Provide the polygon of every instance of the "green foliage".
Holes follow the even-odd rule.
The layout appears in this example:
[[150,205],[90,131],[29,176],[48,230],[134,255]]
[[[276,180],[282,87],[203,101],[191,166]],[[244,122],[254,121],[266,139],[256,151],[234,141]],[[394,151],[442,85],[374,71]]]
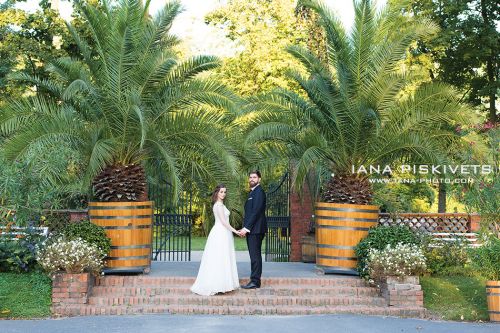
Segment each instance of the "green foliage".
[[468,164],[487,165],[491,166],[491,172],[487,174],[480,174],[472,175],[473,183],[466,184],[455,189],[457,197],[464,203],[469,212],[480,214],[481,218],[482,229],[488,232],[494,232],[500,235],[500,153],[500,126],[486,131],[479,139],[484,139],[486,150],[479,158],[473,155],[467,156]]
[[420,19],[407,28],[399,21],[401,7],[388,6],[379,13],[372,1],[355,1],[355,22],[350,32],[346,31],[338,17],[323,2],[303,0],[298,3],[318,13],[320,23],[325,32],[328,55],[326,64],[310,50],[299,45],[290,46],[286,49],[305,68],[305,75],[298,70],[290,69],[287,74],[300,88],[300,94],[288,89],[278,89],[249,99],[244,115],[238,120],[246,130],[246,146],[252,151],[264,144],[268,149],[269,157],[279,153],[296,161],[295,184],[299,190],[312,171],[321,179],[329,179],[332,172],[340,176],[352,174],[352,166],[387,165],[400,161],[428,164],[445,160],[450,144],[460,142],[460,138],[452,129],[455,122],[466,123],[465,112],[468,108],[460,103],[454,90],[443,84],[418,84],[411,72],[401,71],[408,47],[417,39],[429,37],[437,28],[430,20]]
[[393,247],[399,244],[403,244],[416,245],[420,246],[423,242],[423,236],[413,231],[409,228],[405,226],[380,226],[375,228],[370,229],[366,238],[365,238],[356,246],[355,251],[358,260],[357,269],[360,276],[365,277],[369,276],[368,268],[369,254],[371,249],[380,250],[384,250],[389,245]]
[[[7,81],[6,77],[11,71],[15,70],[32,75],[47,78],[42,67],[45,63],[57,57],[68,55],[64,41],[68,35],[65,31],[65,25],[63,19],[54,11],[50,9],[50,4],[45,1],[40,2],[40,8],[35,11],[26,11],[14,8],[15,1],[2,1],[0,8],[0,49],[0,99],[10,96],[18,96],[26,92],[33,92],[31,88]],[[53,44],[54,36],[60,36],[60,43],[56,48]]]
[[[381,212],[388,212],[392,213],[401,212],[427,212],[419,206],[419,202],[425,203],[424,206],[431,206],[435,199],[435,194],[430,184],[417,182],[410,184],[403,184],[397,183],[381,184],[375,183],[373,187],[374,189],[374,197],[373,204],[378,205],[380,208]],[[404,175],[405,178],[410,178],[410,175]]]
[[63,229],[70,223],[70,219],[69,214],[65,213],[54,212],[50,212],[45,214],[41,217],[41,221],[40,226],[47,227],[50,234],[60,234]]
[[292,44],[303,43],[308,36],[306,28],[295,14],[295,0],[256,0],[252,1],[240,0],[230,0],[225,5],[218,8],[206,16],[206,22],[224,31],[226,37],[235,44],[236,54],[225,59],[223,65],[216,71],[216,75],[226,84],[240,94],[246,96],[267,91],[276,87],[295,87],[292,80],[284,74],[290,68],[296,68],[300,63],[284,50],[286,46]]
[[14,240],[7,236],[0,236],[0,272],[17,272],[17,273],[33,271],[38,267],[36,259],[37,248],[39,247],[46,238],[35,233],[27,227],[26,231],[26,235],[20,235]]
[[107,237],[106,233],[103,227],[94,224],[87,220],[77,222],[68,224],[61,232],[61,235],[67,240],[75,240],[79,238],[92,245],[97,246],[103,255],[104,257],[109,253],[111,245],[111,241],[109,237]]
[[[498,42],[500,35],[498,24],[500,17],[498,1],[494,0],[444,0],[440,1],[426,0],[415,0],[411,1],[405,1],[407,5],[406,9],[410,16],[419,19],[428,17],[438,24],[441,30],[432,40],[421,40],[412,50],[413,62],[420,62],[426,69],[432,79],[452,84],[460,89],[468,101],[476,105],[481,109],[488,112],[489,121],[493,123],[498,122],[498,109],[495,104],[497,99],[499,84],[498,78],[500,46]],[[422,61],[426,57],[431,59]],[[391,2],[403,2],[397,0]]]
[[[18,100],[9,100],[6,107],[0,108],[0,134],[8,138],[4,144],[6,157],[10,160],[20,159],[28,149],[35,146],[45,151],[51,145],[65,143],[80,155],[82,188],[89,188],[93,178],[105,168],[114,165],[143,164],[149,176],[169,180],[176,192],[180,191],[182,178],[190,178],[202,184],[228,180],[234,177],[237,164],[231,145],[223,132],[231,126],[236,96],[218,81],[199,77],[203,73],[220,66],[220,60],[211,56],[198,56],[182,61],[177,58],[173,48],[179,40],[168,32],[181,7],[178,1],[169,2],[152,18],[146,16],[143,2],[137,0],[103,3],[105,8],[83,3],[79,8],[85,26],[80,31],[68,24],[68,31],[78,48],[78,58],[63,57],[53,60],[46,67],[49,79],[19,73],[10,77],[30,85],[36,84],[49,93]],[[89,40],[84,31],[91,32]]]
[[11,161],[5,158],[4,150],[0,148],[0,206],[7,209],[15,210],[15,223],[19,226],[26,226],[32,223],[38,224],[43,209],[70,208],[80,208],[72,203],[74,198],[85,196],[85,190],[82,186],[79,178],[81,173],[79,155],[64,143],[48,145],[47,149],[42,149],[38,146],[34,146],[27,150],[22,158]]
[[[433,275],[440,275],[444,276],[449,275],[459,275],[470,276],[470,271],[466,266],[469,260],[467,242],[458,239],[452,242],[443,241],[441,242],[431,242],[423,247],[428,271]],[[436,246],[429,246],[431,244]]]
[[498,281],[500,280],[500,239],[494,236],[489,239],[481,246],[477,248],[471,250],[470,254],[472,267],[478,272],[485,278],[489,280]]
[[52,281],[47,275],[39,272],[26,273],[28,274],[10,273],[0,273],[0,319],[16,319],[23,318],[27,319],[42,318],[46,318],[51,315],[51,311]]

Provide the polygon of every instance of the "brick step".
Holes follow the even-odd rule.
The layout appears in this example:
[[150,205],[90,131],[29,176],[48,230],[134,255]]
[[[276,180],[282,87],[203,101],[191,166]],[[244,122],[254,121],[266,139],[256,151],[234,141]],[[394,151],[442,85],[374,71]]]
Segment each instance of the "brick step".
[[[239,289],[238,292],[247,295],[264,295],[287,296],[315,296],[328,295],[333,296],[337,295],[350,296],[378,296],[378,289],[370,287],[331,286],[327,287],[318,286],[286,287],[280,285],[273,287],[265,287],[251,290]],[[118,287],[98,286],[93,288],[92,295],[97,296],[109,296],[113,297],[124,296],[138,296],[177,295],[181,296],[194,294],[189,289],[190,285],[184,285],[182,286],[156,287]]]
[[129,306],[104,306],[82,305],[69,305],[54,309],[54,313],[64,316],[97,315],[114,315],[135,314],[158,313],[183,314],[210,314],[233,315],[300,315],[323,314],[332,314],[351,313],[371,315],[397,316],[404,317],[419,317],[423,318],[426,314],[426,310],[418,307],[405,307],[405,308],[381,306],[354,305],[348,306],[344,305],[340,306],[320,306],[316,307],[300,306],[293,307],[287,306],[248,306],[244,307],[228,306],[204,306],[182,305],[169,305]]
[[310,306],[315,307],[319,306],[352,305],[362,305],[383,306],[387,305],[387,301],[381,297],[333,297],[329,296],[319,297],[281,297],[271,296],[249,297],[245,295],[236,295],[220,295],[209,297],[200,296],[180,297],[175,295],[171,296],[135,297],[98,297],[92,296],[89,300],[89,305],[108,306],[126,305],[130,306],[155,305],[181,305],[204,306],[219,306],[224,307],[228,306],[235,307],[260,306],[283,306],[287,307],[304,306]]
[[[195,277],[160,277],[138,276],[104,276],[96,279],[96,286],[121,286],[130,287],[134,286],[147,287],[161,287],[172,286],[191,285],[195,282]],[[334,277],[336,278],[262,278],[262,286],[294,286],[301,285],[326,287],[327,286],[339,286],[360,287],[364,287],[368,286],[365,281],[357,277],[346,277],[340,278]],[[240,283],[244,284],[248,283],[248,279],[240,279]]]

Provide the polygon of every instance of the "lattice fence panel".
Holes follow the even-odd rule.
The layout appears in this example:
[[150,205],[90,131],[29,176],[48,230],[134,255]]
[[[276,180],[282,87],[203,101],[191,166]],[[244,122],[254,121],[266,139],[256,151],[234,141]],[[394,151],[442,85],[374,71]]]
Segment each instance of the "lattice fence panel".
[[381,213],[379,216],[379,224],[384,226],[397,225],[406,225],[415,230],[426,231],[432,233],[466,233],[470,232],[470,218],[468,214],[407,214],[409,213],[395,215]]

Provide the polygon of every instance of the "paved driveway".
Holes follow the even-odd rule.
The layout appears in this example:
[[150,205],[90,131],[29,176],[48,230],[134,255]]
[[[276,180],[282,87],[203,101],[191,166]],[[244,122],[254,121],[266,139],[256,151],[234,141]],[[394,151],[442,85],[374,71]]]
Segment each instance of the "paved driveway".
[[151,315],[138,315],[134,316],[104,316],[38,320],[20,320],[0,321],[0,333],[140,333],[238,333],[266,333],[270,332],[289,333],[381,333],[402,333],[406,332],[433,333],[500,333],[500,324],[486,324],[432,321],[426,320],[354,315],[289,316],[211,316]]

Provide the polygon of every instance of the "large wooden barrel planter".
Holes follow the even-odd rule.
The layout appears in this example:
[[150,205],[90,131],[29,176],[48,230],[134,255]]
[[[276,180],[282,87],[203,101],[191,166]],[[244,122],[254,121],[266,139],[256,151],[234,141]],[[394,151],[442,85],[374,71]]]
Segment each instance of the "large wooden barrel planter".
[[154,204],[151,200],[144,202],[93,202],[89,203],[88,212],[89,218],[92,223],[103,227],[106,231],[107,236],[111,239],[111,249],[104,270],[105,273],[131,272],[132,273],[146,273],[150,272],[151,258],[152,234],[153,208]]
[[487,301],[488,307],[489,317],[491,322],[500,322],[500,281],[487,281],[486,286]]
[[358,275],[356,268],[357,263],[354,248],[361,240],[367,236],[369,228],[377,225],[378,221],[379,207],[372,205],[359,205],[318,202],[315,209],[316,229],[316,265],[318,269],[324,273],[338,273],[343,274]]

